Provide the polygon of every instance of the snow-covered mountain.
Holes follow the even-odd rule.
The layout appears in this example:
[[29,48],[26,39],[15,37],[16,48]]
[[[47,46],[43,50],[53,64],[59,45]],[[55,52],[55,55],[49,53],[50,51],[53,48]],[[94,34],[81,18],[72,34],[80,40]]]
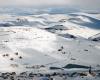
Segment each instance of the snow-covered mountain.
[[[25,15],[20,15],[4,14],[0,15],[0,71],[15,71],[19,72],[24,71],[31,71],[29,70],[36,72],[53,72],[48,68],[52,67],[56,67],[61,69],[66,70],[64,67],[70,65],[78,65],[78,68],[75,69],[78,70],[80,65],[87,67],[91,66],[90,65],[94,68],[92,69],[100,69],[100,61],[99,63],[100,57],[100,43],[99,41],[95,41],[92,39],[100,40],[100,18],[95,15],[96,14],[84,13],[80,12],[78,13],[74,12],[76,13],[61,14],[53,13],[48,13]],[[48,10],[52,12],[52,10],[50,9]],[[69,69],[71,70],[72,69],[73,71],[73,68]]]
[[85,14],[86,15],[82,14],[71,14],[71,16],[74,16],[68,20],[70,21],[77,24],[88,27],[93,28],[95,28],[100,29],[100,20]]

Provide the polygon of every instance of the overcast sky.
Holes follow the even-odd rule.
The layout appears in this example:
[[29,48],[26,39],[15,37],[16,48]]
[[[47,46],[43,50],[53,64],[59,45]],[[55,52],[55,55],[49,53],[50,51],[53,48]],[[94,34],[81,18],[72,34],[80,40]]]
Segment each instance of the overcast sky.
[[3,6],[39,6],[37,7],[46,6],[64,6],[66,5],[71,6],[75,6],[79,8],[86,9],[94,9],[98,10],[100,7],[100,0],[0,0],[0,4],[1,8]]

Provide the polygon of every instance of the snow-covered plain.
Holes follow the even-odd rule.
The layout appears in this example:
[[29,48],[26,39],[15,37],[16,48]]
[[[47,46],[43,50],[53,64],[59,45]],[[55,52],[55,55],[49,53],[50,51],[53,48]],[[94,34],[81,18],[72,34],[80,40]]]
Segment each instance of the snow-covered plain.
[[[74,68],[68,69],[63,67],[69,64],[75,64],[87,66],[91,66],[95,71],[100,70],[100,23],[100,19],[98,19],[96,15],[92,14],[85,13],[81,13],[61,14],[45,14],[34,15],[22,16],[10,15],[6,14],[0,15],[0,72],[17,72],[15,73],[28,72],[41,73],[43,74],[50,73],[50,74],[54,72],[64,73],[69,72],[67,73],[80,72],[88,72],[88,69],[82,69],[78,68],[72,69]],[[99,80],[100,78],[98,77],[94,77],[88,74],[89,75],[84,78],[80,78],[80,76],[79,76],[72,78],[69,77],[68,80],[88,80],[86,79],[93,80]],[[50,67],[54,67],[61,68],[58,70],[51,70]],[[59,80],[63,80],[61,79],[59,78]],[[31,80],[33,79],[28,79]]]

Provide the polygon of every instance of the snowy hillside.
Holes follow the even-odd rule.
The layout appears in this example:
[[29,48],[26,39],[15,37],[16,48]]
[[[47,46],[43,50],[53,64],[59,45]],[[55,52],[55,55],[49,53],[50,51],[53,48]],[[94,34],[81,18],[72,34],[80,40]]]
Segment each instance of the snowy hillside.
[[[38,28],[27,28],[17,27],[17,26],[13,28],[12,27],[4,28],[0,28],[0,34],[1,52],[0,61],[1,66],[0,66],[2,71],[5,70],[9,70],[9,68],[12,68],[11,71],[17,68],[13,68],[11,65],[15,64],[19,66],[18,68],[20,67],[24,67],[34,65],[44,65],[48,67],[51,66],[59,67],[63,67],[68,64],[73,63],[84,65],[88,66],[91,65],[94,67],[97,67],[95,66],[99,65],[99,53],[100,49],[96,48],[95,49],[95,44],[91,41],[79,38],[72,39],[70,38],[71,37],[67,38],[54,34],[42,29],[42,30]],[[17,55],[15,54],[18,53]],[[42,56],[42,61],[41,59]],[[21,56],[21,60],[20,58]]]
[[[0,72],[18,72],[16,73],[25,72],[44,73],[44,74],[49,73],[57,72],[62,73],[67,73],[65,72],[71,73],[78,77],[75,78],[71,80],[74,80],[81,79],[79,78],[81,77],[76,75],[79,75],[81,71],[87,73],[87,75],[88,76],[83,79],[82,80],[88,79],[89,76],[89,80],[90,80],[91,76],[93,80],[97,80],[95,78],[89,74],[88,75],[88,71],[91,65],[93,71],[98,73],[99,76],[100,64],[100,19],[97,14],[84,13],[81,12],[77,13],[73,13],[63,14],[51,13],[33,14],[29,15],[1,14],[0,17]],[[70,80],[72,79],[70,77],[69,80]],[[96,78],[99,80],[100,78]],[[50,8],[49,11],[51,10],[52,11]],[[73,73],[76,72],[78,73]]]

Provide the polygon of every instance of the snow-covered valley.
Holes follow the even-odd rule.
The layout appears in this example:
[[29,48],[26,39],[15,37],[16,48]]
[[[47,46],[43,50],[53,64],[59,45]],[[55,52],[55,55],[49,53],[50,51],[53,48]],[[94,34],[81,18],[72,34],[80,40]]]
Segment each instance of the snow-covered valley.
[[[41,73],[42,74],[53,74],[54,72],[61,73],[72,73],[76,72],[79,73],[84,72],[88,74],[86,77],[81,79],[84,80],[99,80],[100,78],[100,77],[98,77],[96,77],[97,73],[100,76],[100,71],[99,73],[100,67],[100,20],[94,14],[82,13],[72,13],[70,14],[46,14],[32,15],[24,16],[8,15],[6,14],[0,15],[0,72],[17,72],[15,73],[28,72],[26,73],[32,72],[35,74]],[[95,77],[91,76],[88,72],[90,66],[91,66],[93,71],[96,75],[95,76]],[[77,76],[77,77],[65,79],[66,80],[75,80],[80,79],[79,77],[81,76]],[[57,69],[52,70],[51,67],[55,68]],[[73,67],[67,66],[69,65],[73,65]],[[33,80],[31,79],[25,79],[28,80]],[[58,78],[60,79],[58,80],[64,80],[62,79]],[[78,66],[82,66],[81,68]]]

